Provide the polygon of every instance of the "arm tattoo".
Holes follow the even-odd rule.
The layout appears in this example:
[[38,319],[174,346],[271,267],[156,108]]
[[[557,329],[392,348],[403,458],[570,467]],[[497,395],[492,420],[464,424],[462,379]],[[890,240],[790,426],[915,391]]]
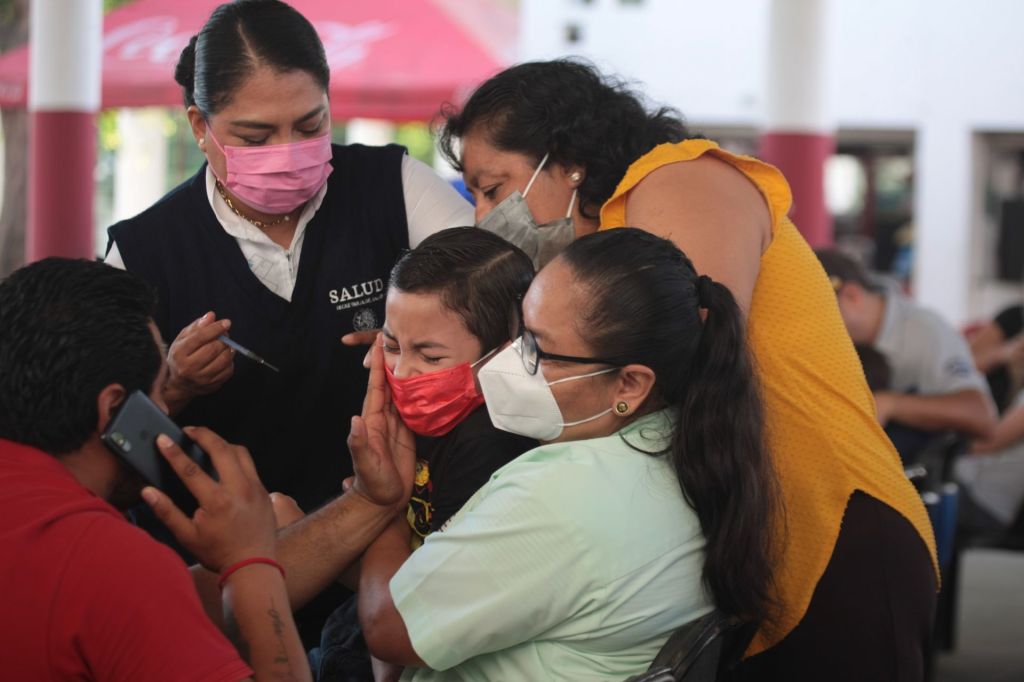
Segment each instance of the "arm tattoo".
[[295,679],[295,674],[289,658],[285,641],[285,627],[280,614],[275,605],[273,598],[271,598],[271,605],[267,612],[271,619],[273,628],[278,644],[273,661],[278,668],[273,673],[275,678],[285,680],[291,680]]

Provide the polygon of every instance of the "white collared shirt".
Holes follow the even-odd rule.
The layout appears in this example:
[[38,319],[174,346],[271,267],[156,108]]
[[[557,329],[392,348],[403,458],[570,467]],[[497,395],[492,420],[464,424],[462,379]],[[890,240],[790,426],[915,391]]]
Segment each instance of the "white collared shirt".
[[[288,248],[278,245],[265,233],[248,221],[234,213],[216,190],[216,177],[207,165],[206,178],[207,198],[222,228],[236,240],[254,275],[269,289],[282,298],[290,301],[297,277],[306,226],[319,210],[327,190],[326,183],[307,204],[298,219],[292,241]],[[431,234],[449,227],[474,225],[474,209],[442,178],[427,165],[407,155],[403,157],[401,172],[410,246],[414,247]],[[115,242],[105,259],[106,263],[121,269],[126,268]]]
[[888,361],[892,370],[891,389],[900,392],[913,392],[923,396],[942,395],[964,390],[976,390],[989,398],[990,392],[984,376],[976,369],[966,340],[936,312],[922,307],[910,299],[894,291],[883,292],[886,301],[881,327],[873,345]]

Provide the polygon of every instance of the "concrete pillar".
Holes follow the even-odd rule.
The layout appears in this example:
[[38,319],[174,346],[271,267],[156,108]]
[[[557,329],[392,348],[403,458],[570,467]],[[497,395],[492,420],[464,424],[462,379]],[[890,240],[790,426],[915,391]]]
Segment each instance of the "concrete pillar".
[[396,126],[393,122],[379,119],[352,118],[346,122],[346,144],[385,145],[394,141],[395,130]]
[[113,220],[117,221],[133,217],[149,207],[163,196],[167,190],[168,147],[165,141],[167,114],[165,108],[122,109],[118,113],[117,126],[119,141],[115,166]]
[[103,0],[32,0],[30,8],[29,136],[29,173],[28,231],[25,250],[29,262],[50,256],[95,258],[93,227],[94,170],[96,157],[96,114],[100,106],[102,55]]
[[969,298],[971,281],[972,219],[971,195],[974,148],[970,129],[962,122],[953,119],[927,122],[919,131],[915,145],[915,181],[914,208],[913,295],[921,304],[940,312],[951,324],[960,325],[970,320]]
[[759,157],[781,169],[793,190],[794,204],[790,214],[798,229],[814,247],[832,243],[832,219],[825,204],[824,175],[825,162],[834,150],[834,124],[829,107],[827,85],[828,70],[827,53],[829,0],[772,0],[770,12],[768,70],[764,129],[760,139]]

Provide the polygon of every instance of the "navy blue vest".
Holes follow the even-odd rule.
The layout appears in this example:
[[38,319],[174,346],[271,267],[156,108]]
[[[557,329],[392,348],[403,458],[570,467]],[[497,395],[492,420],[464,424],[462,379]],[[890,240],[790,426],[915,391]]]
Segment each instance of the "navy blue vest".
[[384,320],[385,291],[391,267],[409,242],[401,176],[403,148],[393,145],[381,148],[353,145],[333,147],[332,171],[323,203],[306,229],[296,283],[291,303],[271,292],[252,273],[235,239],[226,233],[215,217],[206,194],[205,167],[142,214],[108,228],[108,236],[116,243],[127,269],[156,286],[159,300],[155,322],[169,344],[185,326],[209,310],[232,321],[230,336],[282,370],[279,374],[237,355],[233,377],[216,393],[197,398],[177,417],[180,424],[209,426],[228,441],[248,446],[266,488],[291,494],[307,511],[339,492],[342,479],[353,472],[346,442],[351,416],[360,412],[368,375],[361,365],[367,349],[342,347],[340,337],[348,332],[378,327]]

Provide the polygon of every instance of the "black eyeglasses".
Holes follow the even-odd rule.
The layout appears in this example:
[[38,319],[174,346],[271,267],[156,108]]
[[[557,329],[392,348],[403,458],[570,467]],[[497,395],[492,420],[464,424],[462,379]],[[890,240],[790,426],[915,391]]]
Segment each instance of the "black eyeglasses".
[[536,339],[532,332],[524,329],[519,337],[520,343],[520,353],[524,367],[530,375],[535,375],[539,365],[539,361],[543,359],[582,364],[607,364],[619,367],[619,363],[605,359],[589,357],[570,356],[544,352],[538,347]]
[[621,363],[599,358],[592,358],[554,354],[543,351],[539,348],[534,333],[526,329],[523,321],[521,307],[523,297],[519,295],[509,318],[510,326],[510,337],[514,340],[518,339],[520,343],[519,350],[524,367],[530,375],[536,375],[540,359],[546,359],[558,361],[582,364],[606,364],[619,367]]

